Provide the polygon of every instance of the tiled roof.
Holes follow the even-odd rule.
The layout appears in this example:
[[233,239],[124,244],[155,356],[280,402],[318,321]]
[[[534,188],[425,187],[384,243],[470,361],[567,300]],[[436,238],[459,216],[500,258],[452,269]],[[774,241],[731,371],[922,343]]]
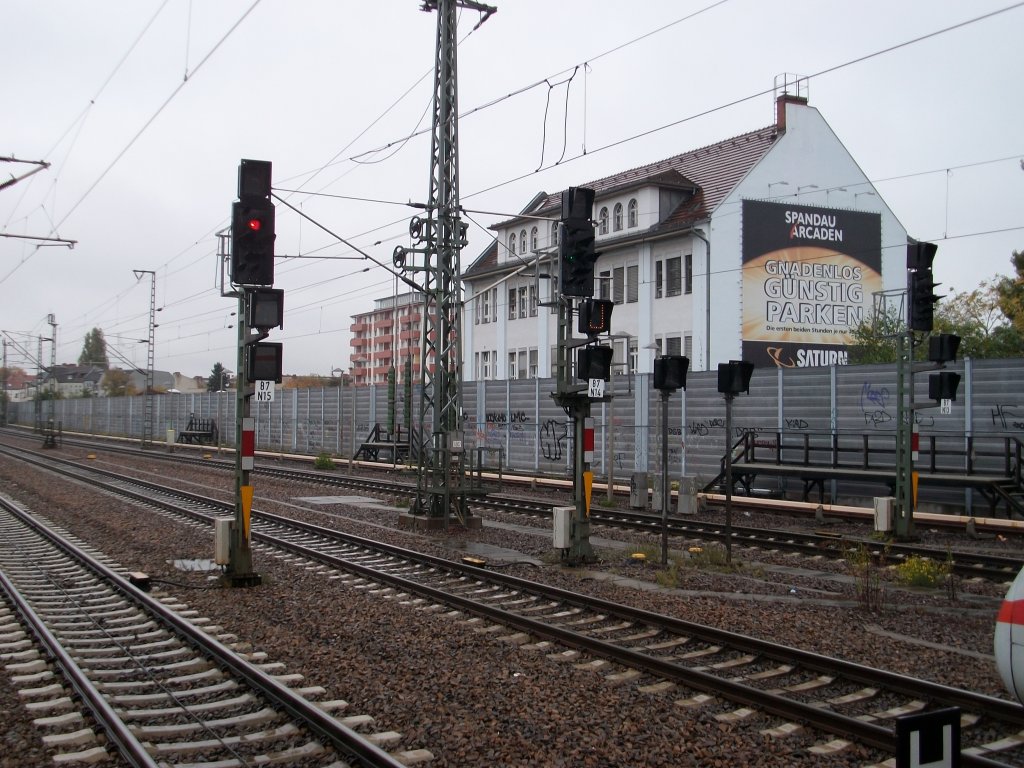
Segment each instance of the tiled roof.
[[[677,188],[697,186],[696,195],[687,198],[662,221],[645,232],[647,234],[691,226],[695,222],[706,219],[742,179],[747,172],[769,151],[778,135],[777,127],[772,125],[659,161],[611,175],[582,185],[594,189],[596,199],[623,192],[629,189],[652,185]],[[550,215],[559,211],[561,206],[561,191],[534,199],[536,203],[523,213],[533,215]],[[497,266],[497,246],[493,242],[475,261],[465,274],[485,272]],[[500,229],[520,219],[516,217],[493,225],[490,229]]]

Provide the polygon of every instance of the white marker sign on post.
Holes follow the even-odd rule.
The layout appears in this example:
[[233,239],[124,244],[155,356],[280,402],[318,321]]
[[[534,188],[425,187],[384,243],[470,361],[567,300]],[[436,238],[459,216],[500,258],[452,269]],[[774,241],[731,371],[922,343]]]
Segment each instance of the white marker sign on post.
[[600,399],[604,397],[605,387],[605,381],[601,378],[591,378],[589,381],[589,394],[588,392],[589,399]]
[[255,402],[260,403],[270,403],[274,401],[275,388],[273,380],[259,380],[255,382]]

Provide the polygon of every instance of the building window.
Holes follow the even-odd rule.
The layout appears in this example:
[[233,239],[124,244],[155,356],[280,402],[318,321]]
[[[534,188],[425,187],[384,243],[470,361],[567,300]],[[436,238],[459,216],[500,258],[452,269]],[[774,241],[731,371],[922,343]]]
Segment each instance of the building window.
[[508,290],[508,320],[514,320],[516,317],[516,289],[512,288]]
[[692,335],[684,335],[684,348],[683,353],[688,359],[692,360],[693,351],[692,346]]
[[538,374],[538,350],[532,347],[529,351],[529,378],[537,378]]
[[527,247],[527,236],[526,231],[527,230],[523,229],[520,234],[520,253],[525,254]]
[[529,285],[529,313],[530,317],[536,317],[538,313],[537,309],[538,305],[537,293],[537,289],[536,285]]
[[490,299],[491,291],[484,291],[479,297],[482,304],[481,314],[481,318],[480,322],[485,324],[490,322]]
[[627,303],[636,303],[638,300],[638,265],[632,265],[627,267],[626,274],[626,299]]
[[613,231],[621,231],[623,224],[623,207],[621,203],[616,203],[613,210]]
[[691,294],[693,290],[693,259],[692,254],[688,254],[684,257],[685,261],[685,280],[684,285],[686,294]]
[[497,322],[498,302],[498,290],[495,286],[491,292],[492,307],[491,312],[491,322]]
[[515,352],[509,352],[508,355],[508,364],[507,379],[516,379],[516,361],[517,357]]
[[481,378],[486,380],[490,378],[490,353],[484,350],[481,354]]
[[599,215],[599,234],[604,235],[608,234],[608,226],[609,212],[607,207],[601,207]]
[[553,246],[558,244],[559,238],[559,222],[552,222],[551,227],[551,236],[550,241]]
[[516,236],[514,233],[509,236],[508,250],[511,255],[515,255],[516,251]]
[[635,339],[629,339],[629,364],[628,371],[635,374],[638,369],[638,341]]
[[608,269],[599,273],[599,280],[598,299],[607,300],[610,298],[611,288],[611,273]]
[[666,259],[666,281],[665,296],[676,296],[680,294],[682,289],[681,280],[681,259],[679,256]]
[[661,298],[663,294],[663,262],[659,259],[655,264],[655,298]]
[[527,318],[529,310],[528,305],[528,290],[525,286],[519,288],[519,318]]
[[482,308],[482,295],[478,295],[474,303],[475,304],[474,319],[474,324],[481,324]]
[[637,200],[634,198],[628,202],[628,228],[635,228],[638,224],[638,205]]
[[613,269],[612,290],[612,299],[615,304],[622,304],[624,299],[624,267],[618,267]]
[[531,231],[531,237],[530,242],[532,251],[536,251],[538,247],[538,227],[533,227]]
[[676,356],[681,354],[681,336],[668,336],[665,340],[665,355]]

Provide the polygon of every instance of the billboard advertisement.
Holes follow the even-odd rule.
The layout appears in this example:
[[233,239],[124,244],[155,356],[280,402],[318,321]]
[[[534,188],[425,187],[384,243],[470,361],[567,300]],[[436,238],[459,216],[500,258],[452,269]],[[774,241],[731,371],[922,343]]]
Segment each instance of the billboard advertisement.
[[881,263],[881,214],[745,199],[742,205],[742,357],[758,366],[801,367],[847,363],[846,345],[853,341],[851,330],[870,317],[873,292],[882,290]]

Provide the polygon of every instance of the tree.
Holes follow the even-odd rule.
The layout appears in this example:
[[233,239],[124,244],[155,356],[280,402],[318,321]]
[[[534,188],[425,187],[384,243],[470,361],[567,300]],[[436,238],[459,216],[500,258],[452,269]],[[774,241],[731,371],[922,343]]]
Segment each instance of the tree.
[[[1006,279],[998,281],[984,281],[975,289],[969,292],[957,292],[953,289],[936,304],[933,333],[953,333],[962,339],[958,356],[977,359],[1014,357],[1024,355],[1024,335],[1008,319],[1001,308],[1003,304],[1000,286]],[[849,360],[850,364],[891,363],[896,361],[896,335],[904,331],[905,323],[900,311],[895,309],[864,323],[851,331],[855,341],[849,348]],[[927,359],[927,344],[918,344],[915,349],[915,359],[922,360]]]
[[988,358],[1003,358],[1020,356],[1024,350],[1024,339],[1019,328],[1012,323],[1002,309],[1001,296],[998,285],[1008,278],[997,281],[984,281],[975,289],[969,292],[957,292],[953,290],[940,302],[935,321],[935,332],[956,334],[961,338],[960,355],[977,359]]
[[102,330],[98,328],[94,328],[85,335],[83,348],[78,360],[78,365],[93,365],[108,369],[109,365],[106,349],[106,343]]
[[210,375],[207,380],[207,392],[216,392],[228,389],[232,382],[230,375],[221,363],[217,362],[213,367]]
[[1024,251],[1014,251],[1010,259],[1014,269],[1014,276],[1003,276],[995,285],[1000,310],[1009,320],[1018,333],[1024,336]]
[[323,388],[333,386],[338,386],[339,380],[337,379],[331,380],[331,377],[327,377],[312,373],[304,376],[298,375],[285,377],[281,387],[284,389],[308,389]]
[[898,310],[888,308],[871,320],[864,320],[850,331],[854,341],[847,347],[849,364],[894,363],[897,358],[897,346],[896,335],[902,332],[905,324],[903,318]]
[[101,385],[105,394],[110,397],[127,396],[137,395],[137,391],[131,382],[131,378],[129,373],[122,369],[108,369],[102,380]]

